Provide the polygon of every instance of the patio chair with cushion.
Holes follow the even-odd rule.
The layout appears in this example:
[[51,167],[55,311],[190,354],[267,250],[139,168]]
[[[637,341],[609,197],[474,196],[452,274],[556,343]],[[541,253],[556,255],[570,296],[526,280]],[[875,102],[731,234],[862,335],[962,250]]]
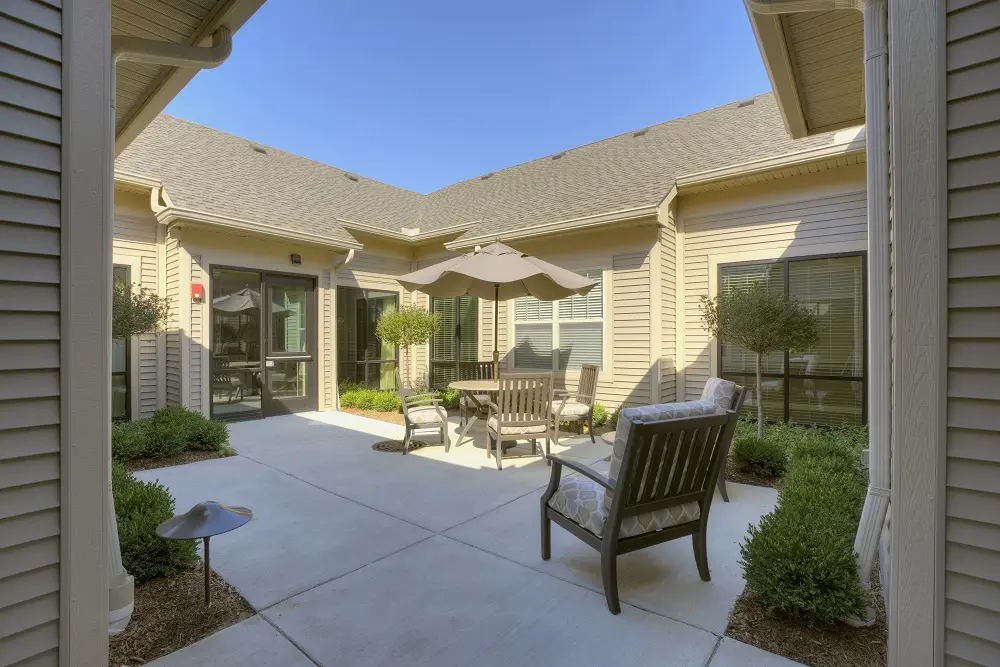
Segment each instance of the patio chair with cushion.
[[400,399],[402,412],[404,417],[405,431],[402,450],[403,455],[407,453],[413,432],[420,430],[437,430],[440,434],[441,440],[445,445],[447,450],[450,446],[447,412],[442,403],[435,392],[418,394],[404,386],[398,368],[395,372],[396,392]]
[[[731,381],[711,376],[707,381],[701,396],[701,400],[710,400],[720,409],[732,409],[739,415],[747,392],[744,388]],[[728,491],[726,487],[725,470],[725,460],[717,481],[717,486],[724,502],[729,502]]]
[[513,373],[499,376],[499,390],[496,403],[489,403],[489,416],[487,420],[487,457],[491,456],[491,449],[495,448],[497,469],[502,471],[503,443],[518,440],[527,440],[531,442],[533,455],[537,453],[537,440],[545,439],[545,455],[548,456],[552,429],[552,373]]
[[554,433],[553,440],[557,445],[559,441],[559,427],[561,422],[588,422],[591,441],[595,443],[593,420],[593,413],[597,386],[598,366],[590,364],[584,364],[581,368],[579,381],[576,393],[562,390],[555,390],[553,407],[554,419]]
[[[551,557],[550,521],[554,521],[600,553],[604,588],[609,610],[614,614],[620,613],[617,579],[617,556],[691,534],[697,568],[703,581],[710,581],[706,543],[707,525],[716,479],[728,453],[738,417],[734,410],[719,410],[711,400],[624,409],[620,414],[608,477],[580,463],[553,455],[550,482],[541,499],[541,556],[544,561]],[[562,478],[563,466],[580,474]]]
[[[458,380],[490,380],[494,378],[493,369],[493,362],[459,362],[458,369]],[[459,421],[461,427],[468,421],[468,412],[486,411],[490,398],[489,394],[476,394],[470,397],[463,393],[459,399],[460,416]]]

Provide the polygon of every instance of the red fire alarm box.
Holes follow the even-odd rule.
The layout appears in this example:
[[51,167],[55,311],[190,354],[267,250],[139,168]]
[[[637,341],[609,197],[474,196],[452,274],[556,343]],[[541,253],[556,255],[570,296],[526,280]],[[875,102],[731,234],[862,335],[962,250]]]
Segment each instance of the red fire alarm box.
[[204,297],[204,288],[202,284],[192,283],[191,286],[191,295],[192,301],[197,302],[203,301]]

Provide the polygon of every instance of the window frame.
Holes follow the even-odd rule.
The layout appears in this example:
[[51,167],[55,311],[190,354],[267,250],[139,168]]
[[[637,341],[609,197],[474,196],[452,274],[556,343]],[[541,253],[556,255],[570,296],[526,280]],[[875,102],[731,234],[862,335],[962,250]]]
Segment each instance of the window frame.
[[435,300],[453,299],[456,316],[456,325],[453,337],[455,345],[455,360],[451,362],[434,359],[434,342],[433,335],[427,343],[427,362],[428,384],[434,389],[434,368],[435,364],[444,366],[450,364],[454,366],[456,380],[459,376],[459,364],[472,362],[461,359],[461,331],[460,316],[461,310],[460,305],[462,297],[475,299],[474,313],[476,321],[473,328],[475,335],[476,359],[471,361],[478,361],[481,353],[482,301],[479,297],[468,295],[460,295],[453,297],[438,297],[428,296],[428,311],[433,314]]
[[[765,259],[751,259],[728,262],[719,262],[716,267],[716,296],[721,289],[723,269],[739,266],[774,264],[781,264],[784,294],[788,295],[789,283],[789,268],[791,263],[818,260],[851,257],[857,257],[861,259],[862,297],[862,377],[821,374],[799,374],[790,372],[790,357],[788,349],[783,351],[783,373],[761,372],[761,378],[781,379],[783,383],[783,404],[782,423],[790,423],[790,391],[791,381],[804,379],[851,382],[862,382],[861,425],[868,425],[869,370],[868,365],[868,294],[867,251],[849,251],[842,252],[784,257]],[[724,344],[716,338],[715,344],[716,364],[716,373],[720,379],[723,375],[724,361]],[[730,373],[727,375],[745,375],[755,378],[755,372],[748,373]]]
[[593,267],[572,271],[582,276],[589,278],[588,274],[598,274],[601,288],[601,308],[602,316],[598,318],[589,318],[560,320],[559,315],[559,303],[563,299],[547,302],[552,304],[552,318],[518,322],[516,315],[517,302],[528,297],[520,297],[510,300],[508,307],[510,325],[509,338],[509,348],[511,356],[510,369],[520,372],[547,372],[541,369],[518,367],[516,338],[518,324],[529,325],[550,325],[552,334],[552,364],[549,370],[554,373],[565,374],[579,373],[580,369],[559,368],[560,358],[560,336],[561,324],[588,323],[600,325],[601,343],[601,358],[598,367],[599,376],[605,373],[608,366],[608,333],[607,329],[609,304],[607,298],[607,272],[604,268]]
[[[117,417],[112,414],[112,421],[130,421],[134,418],[132,406],[133,389],[132,366],[132,354],[133,338],[124,339],[125,359],[125,366],[124,371],[116,372],[112,370],[110,376],[112,391],[114,386],[114,377],[122,374],[125,378],[125,412]],[[132,265],[116,262],[112,265],[112,288],[114,288],[115,280],[114,273],[116,269],[124,269],[126,285],[131,285]],[[112,410],[115,402],[110,401]]]
[[[403,370],[400,365],[401,361],[400,346],[394,346],[394,359],[370,359],[358,360],[342,359],[340,347],[342,341],[340,336],[336,334],[335,351],[335,362],[337,366],[337,376],[338,384],[344,380],[343,370],[349,365],[364,366],[363,379],[361,383],[366,388],[370,388],[368,380],[368,365],[379,365],[392,362],[403,378]],[[366,304],[366,320],[367,322],[368,292],[374,292],[395,296],[395,308],[400,309],[402,301],[402,295],[401,291],[375,286],[339,285],[336,290],[354,290],[364,294],[363,298]],[[365,334],[367,348],[367,339],[369,335],[374,336],[374,329],[369,330],[366,326]],[[339,312],[339,300],[337,304],[338,309],[337,316],[338,321],[344,314]],[[356,312],[354,326],[357,327]],[[339,324],[335,322],[334,326],[339,328]],[[340,299],[338,294],[335,299]]]

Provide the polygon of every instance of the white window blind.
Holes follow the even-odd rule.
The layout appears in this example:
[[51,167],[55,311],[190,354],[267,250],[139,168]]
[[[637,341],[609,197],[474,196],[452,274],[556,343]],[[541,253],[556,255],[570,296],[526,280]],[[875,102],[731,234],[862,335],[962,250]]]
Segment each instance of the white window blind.
[[584,364],[594,364],[601,368],[603,360],[603,273],[599,270],[581,272],[585,277],[597,281],[596,286],[585,296],[576,295],[553,303],[538,300],[532,297],[519,298],[514,303],[515,335],[515,368],[525,370],[577,370]]

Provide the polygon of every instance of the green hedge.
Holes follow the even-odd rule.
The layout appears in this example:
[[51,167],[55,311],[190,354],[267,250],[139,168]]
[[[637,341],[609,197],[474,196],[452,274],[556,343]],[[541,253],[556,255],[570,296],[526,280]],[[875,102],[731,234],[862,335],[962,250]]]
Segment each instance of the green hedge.
[[861,615],[868,600],[859,583],[853,550],[853,543],[866,490],[866,483],[857,448],[860,443],[860,433],[857,429],[829,431],[814,429],[812,433],[800,434],[790,448],[790,461],[776,509],[763,518],[759,527],[750,526],[748,537],[741,546],[741,564],[748,586],[771,612],[822,626],[830,626],[845,617]]
[[[401,401],[395,391],[366,388],[360,385],[352,383],[342,383],[339,388],[340,406],[344,408],[348,408],[381,412],[401,412]],[[442,401],[442,405],[447,409],[459,409],[459,391],[451,389],[434,392]]]
[[194,541],[166,540],[156,535],[155,530],[158,525],[174,515],[175,504],[174,499],[160,483],[139,481],[118,462],[112,465],[112,485],[123,566],[139,583],[159,576],[170,576],[194,564],[196,547]]
[[762,477],[773,477],[782,475],[786,471],[788,456],[785,447],[773,437],[758,441],[755,434],[748,436],[743,435],[734,439],[730,455],[738,471]]
[[161,459],[175,456],[190,450],[214,451],[227,455],[233,453],[228,444],[228,429],[224,423],[207,419],[200,413],[177,406],[158,409],[150,419],[131,422],[117,422],[112,425],[112,455],[115,460],[126,461],[141,458]]
[[593,424],[595,428],[602,426],[609,420],[609,414],[607,408],[600,403],[595,403],[593,411]]

